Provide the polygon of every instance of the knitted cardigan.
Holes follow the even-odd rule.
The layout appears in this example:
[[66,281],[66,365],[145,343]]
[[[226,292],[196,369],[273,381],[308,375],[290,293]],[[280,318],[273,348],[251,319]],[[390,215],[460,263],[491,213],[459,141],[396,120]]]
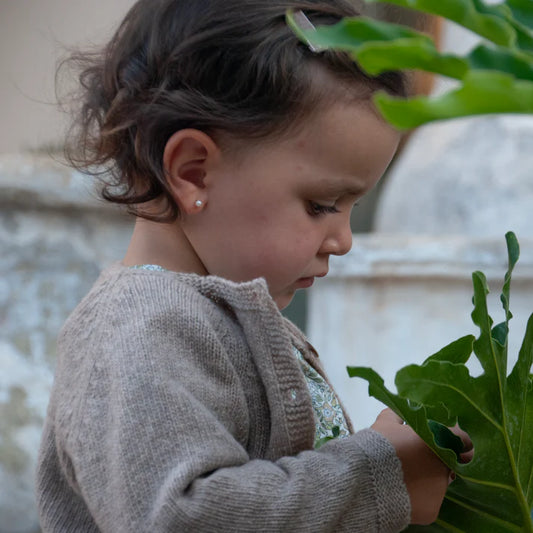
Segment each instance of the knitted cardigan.
[[40,448],[37,475],[37,496],[43,532],[232,532],[398,532],[409,524],[410,507],[399,461],[390,443],[371,428],[329,443],[313,451],[315,427],[311,401],[303,374],[291,348],[296,345],[315,368],[322,372],[315,353],[300,332],[281,316],[262,279],[239,284],[209,276],[135,270],[118,264],[105,271],[67,321],[59,336],[56,374]]

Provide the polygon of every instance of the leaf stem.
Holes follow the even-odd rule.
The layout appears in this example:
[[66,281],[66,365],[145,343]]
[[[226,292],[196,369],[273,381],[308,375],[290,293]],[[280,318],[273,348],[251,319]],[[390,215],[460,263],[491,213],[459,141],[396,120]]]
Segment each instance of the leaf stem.
[[[520,529],[521,532],[533,533],[533,524],[531,521],[531,517],[528,504],[521,489],[520,483],[516,486],[508,485],[479,479],[466,476],[462,474],[457,475],[466,481],[476,484],[509,491],[514,493],[521,508],[522,513],[524,517],[525,525],[526,529]],[[469,507],[465,504],[461,504],[458,500],[455,500],[448,496],[446,498],[464,506],[465,507]],[[476,508],[476,512],[479,512]],[[530,479],[531,484],[532,479]]]
[[[501,369],[495,347],[495,340],[491,333],[491,321],[490,317],[486,311],[486,292],[483,302],[484,319],[478,323],[481,331],[480,339],[485,335],[487,336],[488,344],[496,376],[497,382],[501,416],[501,425],[498,429],[502,433],[513,478],[515,487],[513,488],[526,526],[529,533],[533,533],[533,524],[531,520],[531,512],[522,489],[516,461],[511,444],[507,424],[507,416],[505,402],[505,376],[502,376]],[[508,328],[508,309],[505,307],[506,315],[506,323]],[[506,354],[507,346],[507,341],[504,347]],[[476,304],[477,309],[481,308]]]
[[502,378],[494,346],[494,339],[490,336],[490,346],[497,377],[502,417],[502,423],[501,430],[504,440],[510,465],[516,488],[515,492],[524,520],[527,525],[527,531],[533,533],[533,524],[531,520],[531,512],[525,495],[522,489],[516,460],[509,437],[509,433],[507,425],[507,420],[504,393],[504,386],[502,382]]
[[[516,488],[515,492],[528,532],[533,533],[533,524],[531,520],[531,511],[521,485],[517,462],[512,447],[509,436],[507,411],[505,403],[506,374],[502,377],[502,369],[495,346],[496,341],[491,332],[491,320],[487,312],[485,314],[485,327],[480,326],[481,332],[486,334],[488,338],[491,356],[496,374],[501,413],[502,419],[501,430],[504,440],[511,469]],[[514,263],[511,256],[510,239],[510,234],[506,235],[509,258],[509,267],[505,276],[504,285],[502,292],[502,301],[505,313],[505,322],[507,334],[503,348],[505,368],[507,361],[508,337],[510,312],[509,314],[509,291]],[[484,302],[486,307],[486,296]]]
[[531,520],[531,511],[528,504],[521,485],[516,463],[516,462],[509,439],[509,435],[504,420],[504,438],[507,449],[508,450],[509,460],[516,486],[516,494],[518,502],[521,508],[525,524],[527,524],[527,529],[523,530],[533,533],[533,523]]
[[458,473],[457,475],[466,481],[476,484],[480,485],[499,489],[506,490],[510,492],[516,493],[516,487],[513,486],[495,482],[474,478]]
[[526,499],[529,503],[529,499],[531,495],[531,492],[533,488],[533,468],[531,471],[529,480],[526,492]]
[[441,519],[437,519],[435,523],[440,526],[444,529],[449,531],[453,533],[468,533],[466,530],[460,529],[445,521]]

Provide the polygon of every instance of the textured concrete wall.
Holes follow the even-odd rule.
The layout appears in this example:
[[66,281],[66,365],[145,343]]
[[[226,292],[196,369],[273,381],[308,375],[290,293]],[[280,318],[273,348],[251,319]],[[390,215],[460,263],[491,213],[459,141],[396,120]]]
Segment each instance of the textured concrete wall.
[[27,156],[0,156],[0,533],[28,533],[38,531],[33,485],[36,456],[53,375],[56,336],[66,317],[88,290],[103,266],[121,257],[131,232],[131,220],[98,202],[90,194],[91,182],[47,158],[35,158]]
[[502,115],[458,120],[433,124],[420,129],[412,138],[383,192],[376,217],[376,231],[383,233],[420,234],[456,234],[476,236],[503,236],[507,230],[516,231],[518,238],[532,236],[533,196],[533,116],[516,116]]

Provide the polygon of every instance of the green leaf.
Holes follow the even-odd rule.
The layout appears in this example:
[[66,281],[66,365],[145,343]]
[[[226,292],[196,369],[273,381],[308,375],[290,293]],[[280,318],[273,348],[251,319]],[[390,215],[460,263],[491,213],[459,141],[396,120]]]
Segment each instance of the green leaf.
[[327,26],[320,26],[314,30],[298,30],[302,39],[310,42],[317,48],[332,48],[349,52],[362,68],[372,75],[391,70],[423,70],[461,80],[471,69],[495,70],[509,73],[520,79],[533,80],[533,56],[522,51],[491,45],[481,44],[464,58],[451,54],[441,54],[428,36],[402,26],[378,21],[365,17],[344,19],[335,25]]
[[531,9],[531,4],[530,0],[508,0],[500,5],[492,6],[483,5],[485,10],[490,9],[493,13],[498,15],[505,19],[515,30],[517,37],[517,47],[527,50],[533,50],[533,19]]
[[509,74],[518,79],[528,80],[533,81],[533,56],[517,50],[510,50],[502,47],[492,46],[481,44],[473,49],[466,58],[470,69],[475,70],[494,70]]
[[525,26],[532,30],[533,26],[533,3],[529,0],[507,0],[506,4],[509,8],[511,12],[514,19],[520,21]]
[[410,29],[404,26],[386,23],[365,17],[347,18],[334,25],[328,26],[320,26],[314,30],[302,30],[295,21],[293,15],[288,15],[289,23],[304,42],[310,42],[317,49],[332,48],[349,52],[362,68],[373,76],[388,70],[421,69],[459,79],[467,73],[469,66],[466,60],[453,55],[444,55],[439,53],[430,37],[424,34]]
[[454,450],[441,448],[437,443],[429,425],[429,421],[424,407],[411,403],[407,400],[393,393],[387,389],[382,378],[373,369],[362,367],[347,367],[349,377],[359,377],[368,381],[369,385],[369,395],[377,399],[389,407],[409,425],[413,428],[422,439],[434,450],[451,469],[454,469],[457,464],[457,458]]
[[[440,532],[490,533],[533,532],[533,381],[531,375],[533,360],[533,315],[530,317],[517,361],[511,373],[507,376],[507,339],[511,314],[509,307],[512,272],[519,258],[519,246],[515,235],[511,232],[506,235],[509,266],[504,280],[501,299],[506,320],[494,328],[487,306],[488,288],[485,277],[480,271],[472,275],[474,290],[474,309],[471,317],[479,329],[479,337],[472,343],[472,336],[463,337],[427,359],[422,365],[410,365],[400,370],[396,376],[397,396],[384,388],[382,379],[371,369],[349,369],[349,375],[362,377],[370,382],[369,393],[390,407],[406,420],[421,437],[430,445],[446,464],[450,464],[449,450],[458,444],[445,426],[455,422],[468,433],[474,443],[474,459],[468,464],[455,464],[457,479],[449,487],[437,522],[429,527],[411,527],[406,531],[435,533]],[[473,377],[465,365],[472,349],[484,370],[480,376]],[[435,439],[428,438],[428,427]]]
[[[506,238],[508,253],[508,263],[509,267],[505,275],[504,283],[500,299],[502,303],[505,314],[505,321],[493,329],[492,335],[499,345],[507,347],[509,328],[509,321],[513,317],[509,307],[510,303],[510,287],[513,270],[519,258],[520,250],[516,235],[512,232],[507,232]],[[507,357],[506,352],[502,357],[502,372],[505,373],[507,368]]]
[[533,511],[533,448],[532,444],[533,420],[533,380],[529,374],[533,363],[533,314],[529,319],[524,340],[520,352],[518,360],[508,379],[508,385],[505,397],[505,402],[508,406],[506,413],[506,423],[511,436],[510,445],[517,460],[517,474],[520,478],[520,482],[526,493],[527,504]]
[[430,37],[405,26],[378,21],[366,17],[346,18],[337,24],[310,29],[301,29],[290,12],[286,20],[300,38],[318,50],[333,49],[343,50],[350,54],[370,76],[393,70],[420,70],[463,81],[462,86],[438,98],[396,98],[384,93],[376,95],[375,101],[385,118],[399,129],[410,129],[432,121],[495,113],[533,113],[533,30],[517,17],[525,12],[527,22],[531,14],[531,0],[515,0],[491,6],[480,0],[391,0],[388,2],[445,17],[472,30],[495,44],[482,43],[464,57],[440,53]]
[[487,295],[489,291],[484,273],[478,272],[474,272],[472,276],[474,288],[474,309],[472,313],[472,321],[480,328],[480,334],[478,338],[474,343],[474,351],[482,366],[485,372],[486,378],[490,385],[497,385],[501,384],[502,376],[506,374],[506,360],[504,367],[504,362],[497,358],[501,353],[501,344],[495,345],[493,337],[492,325],[493,321],[488,312],[487,301]]
[[485,71],[472,71],[465,78],[462,86],[458,89],[436,98],[418,97],[405,99],[393,97],[382,92],[378,93],[375,97],[376,104],[383,115],[390,123],[401,129],[410,129],[432,121],[477,115],[496,113],[533,113],[533,82],[517,80],[505,73]]
[[467,73],[469,69],[468,61],[450,54],[440,54],[432,42],[431,44],[413,39],[405,39],[386,42],[374,42],[361,45],[352,51],[352,56],[365,71],[372,75],[377,75],[385,71],[398,70],[421,70],[461,80]]
[[425,364],[431,361],[447,361],[451,363],[455,363],[462,364],[466,363],[469,359],[473,349],[473,343],[476,338],[472,335],[467,335],[451,343],[426,359]]
[[440,525],[437,521],[436,523],[429,526],[409,526],[403,533],[451,533],[449,532],[456,533],[465,533],[460,530],[455,528],[451,529],[445,528]]
[[340,427],[338,426],[334,426],[331,431],[332,431],[332,435],[331,436],[327,436],[320,439],[315,443],[315,449],[318,449],[324,445],[325,443],[335,439],[340,436]]
[[402,25],[393,24],[376,20],[363,16],[352,18],[345,18],[336,24],[328,26],[320,26],[315,29],[302,29],[295,20],[293,14],[289,12],[287,16],[288,23],[298,36],[304,41],[310,41],[319,48],[327,48],[333,46],[350,51],[363,44],[376,41],[412,40],[430,45],[434,42],[429,36]]
[[433,420],[429,420],[428,425],[434,436],[436,442],[439,447],[452,449],[455,453],[458,460],[461,453],[465,451],[465,448],[461,438],[456,435],[446,426]]
[[533,113],[533,0],[508,0],[495,4],[479,0],[366,0],[370,2],[385,2],[443,17],[476,33],[486,40],[465,56],[440,53],[430,37],[405,26],[377,21],[363,17],[346,19],[333,26],[321,26],[316,29],[301,29],[291,14],[286,18],[298,37],[320,50],[331,48],[347,51],[371,76],[390,70],[420,70],[463,81],[459,89],[434,99],[424,97],[403,99],[384,94],[376,95],[376,102],[385,118],[399,129],[409,129],[437,120],[496,113]]
[[408,8],[443,17],[458,24],[499,45],[512,46],[516,43],[516,32],[512,25],[502,17],[498,6],[488,6],[482,5],[480,10],[480,2],[472,0],[365,0],[369,2],[384,2]]

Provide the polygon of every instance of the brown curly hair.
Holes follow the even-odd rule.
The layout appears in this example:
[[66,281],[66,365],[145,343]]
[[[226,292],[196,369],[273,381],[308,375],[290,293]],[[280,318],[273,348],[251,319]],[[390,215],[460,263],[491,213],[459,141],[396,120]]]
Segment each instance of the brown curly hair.
[[[128,212],[153,220],[169,223],[179,217],[179,209],[169,190],[162,161],[165,145],[175,131],[193,127],[212,135],[226,133],[240,139],[262,139],[282,133],[316,108],[327,96],[316,81],[316,66],[320,65],[345,87],[367,87],[367,97],[378,88],[394,94],[405,95],[405,81],[402,74],[393,72],[371,78],[362,72],[347,54],[329,51],[314,53],[294,35],[285,20],[287,10],[303,10],[314,24],[332,24],[347,16],[358,16],[350,0],[139,0],[130,10],[109,43],[101,51],[72,54],[64,63],[80,69],[78,102],[65,150],[68,161],[79,170],[100,177],[102,181],[101,195],[108,201],[128,206]],[[165,209],[158,215],[143,212],[141,205],[155,199],[165,199]]]

